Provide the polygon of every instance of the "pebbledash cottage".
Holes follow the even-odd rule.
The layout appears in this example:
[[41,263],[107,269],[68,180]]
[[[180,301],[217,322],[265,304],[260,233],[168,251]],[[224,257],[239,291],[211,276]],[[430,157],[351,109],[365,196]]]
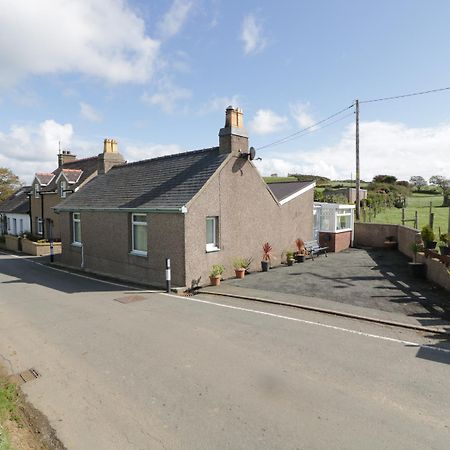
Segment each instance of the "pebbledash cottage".
[[219,131],[219,146],[115,166],[108,171],[95,177],[82,188],[58,204],[55,209],[59,215],[61,237],[63,249],[61,262],[66,265],[122,279],[158,286],[165,285],[165,258],[171,258],[172,284],[178,286],[191,286],[193,280],[200,280],[200,284],[207,284],[212,264],[223,264],[226,269],[224,276],[231,276],[233,272],[232,261],[238,257],[253,257],[253,269],[259,269],[263,243],[270,242],[279,263],[284,250],[293,248],[296,238],[311,239],[313,231],[313,202],[314,182],[290,183],[272,191],[264,181],[251,161],[247,133],[243,125],[243,115],[241,109],[230,107],[226,110],[225,126]]

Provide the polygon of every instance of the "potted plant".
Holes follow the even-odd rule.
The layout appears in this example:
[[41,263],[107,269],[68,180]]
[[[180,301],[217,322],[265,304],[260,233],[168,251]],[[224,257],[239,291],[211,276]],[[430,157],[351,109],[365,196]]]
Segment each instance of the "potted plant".
[[261,264],[262,271],[268,272],[267,271],[269,270],[272,258],[273,258],[272,251],[272,247],[269,242],[266,242],[263,246],[263,254]]
[[212,269],[210,273],[210,281],[212,286],[220,286],[221,276],[225,270],[223,265],[217,264],[212,266]]
[[413,242],[410,247],[410,248],[413,253],[413,261],[408,263],[409,264],[409,268],[412,276],[416,278],[425,278],[426,272],[426,267],[424,263],[418,263],[417,260],[417,253],[422,250],[423,250],[423,246],[419,243],[415,242]]
[[306,250],[304,241],[302,239],[298,238],[295,242],[297,248],[297,252],[295,254],[295,260],[298,262],[304,262],[305,258],[307,254],[307,250]]
[[294,256],[294,252],[290,251],[287,251],[286,254],[286,262],[288,266],[292,266],[295,260]]
[[430,225],[426,225],[422,227],[421,234],[422,240],[424,244],[426,249],[433,249],[435,248],[437,243],[435,240],[435,235]]
[[247,260],[247,259],[240,257],[241,258],[236,258],[233,262],[233,266],[235,271],[236,277],[236,278],[240,279],[244,278],[246,269],[248,267]]
[[450,235],[445,233],[441,234],[440,235],[440,239],[439,246],[441,254],[442,255],[450,255]]
[[243,258],[243,260],[245,264],[244,269],[245,267],[245,274],[249,274],[249,268],[253,260],[253,258],[251,257],[246,257],[248,258]]

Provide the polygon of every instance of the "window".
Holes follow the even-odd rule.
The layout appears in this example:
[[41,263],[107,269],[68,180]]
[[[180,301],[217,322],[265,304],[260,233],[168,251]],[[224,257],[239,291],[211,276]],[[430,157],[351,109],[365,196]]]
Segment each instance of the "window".
[[61,198],[65,198],[66,196],[66,192],[67,184],[64,180],[60,182],[60,196]]
[[13,218],[13,233],[11,234],[17,235],[17,219],[15,218]]
[[81,245],[81,226],[80,213],[73,213],[72,216],[72,228],[73,230],[72,243],[75,244]]
[[337,213],[336,214],[336,230],[342,230],[351,229],[352,210],[350,209],[339,209]]
[[34,186],[34,194],[35,198],[39,198],[39,184],[36,183]]
[[218,221],[219,221],[218,217],[206,217],[206,251],[215,251],[219,250],[218,229]]
[[7,219],[7,230],[8,234],[11,229],[11,221],[9,217]]
[[142,256],[147,256],[147,218],[146,214],[132,214],[132,253]]
[[37,234],[42,235],[43,233],[43,223],[42,218],[38,217],[36,219],[36,224]]
[[19,219],[19,234],[23,234],[24,230],[23,225],[23,219]]

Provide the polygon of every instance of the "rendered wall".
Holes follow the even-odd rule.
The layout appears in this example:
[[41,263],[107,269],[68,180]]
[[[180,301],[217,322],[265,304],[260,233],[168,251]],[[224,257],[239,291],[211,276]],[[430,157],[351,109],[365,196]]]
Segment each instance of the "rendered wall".
[[19,214],[5,213],[6,218],[9,219],[10,224],[10,228],[6,231],[10,234],[13,234],[13,219],[16,219],[17,227],[17,235],[21,234],[20,227],[20,220],[23,220],[23,233],[31,231],[30,230],[30,219],[28,214]]
[[[263,243],[268,242],[273,246],[275,258],[273,265],[281,264],[282,254],[285,250],[295,250],[295,239],[311,240],[312,236],[313,222],[313,189],[310,190],[281,206],[275,200],[255,168],[250,162],[231,155],[222,169],[212,177],[204,188],[188,205],[188,211],[186,215],[186,267],[187,285],[201,277],[200,284],[204,285],[209,283],[209,273],[213,264],[223,264],[226,269],[224,277],[234,276],[232,261],[237,257],[253,257],[252,270],[261,270],[260,265]],[[220,251],[206,253],[206,216],[219,216],[219,235]]]
[[82,255],[84,260],[83,269],[93,272],[145,284],[160,286],[165,286],[165,259],[170,257],[172,270],[172,285],[177,286],[185,286],[184,257],[184,214],[147,214],[148,230],[148,255],[143,257],[130,254],[131,246],[131,229],[130,214],[126,212],[81,212],[81,239],[83,243],[83,253],[81,247],[72,244],[72,234],[71,213],[60,213],[62,243],[63,249],[61,260],[63,264],[81,269]]

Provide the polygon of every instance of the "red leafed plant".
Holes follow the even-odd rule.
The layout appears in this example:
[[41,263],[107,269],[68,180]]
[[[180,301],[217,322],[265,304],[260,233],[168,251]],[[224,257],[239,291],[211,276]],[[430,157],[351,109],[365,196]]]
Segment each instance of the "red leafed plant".
[[272,254],[272,247],[269,242],[266,242],[263,246],[263,253],[262,260],[265,261],[271,261],[273,255]]
[[298,238],[299,239],[296,239],[295,243],[297,247],[298,252],[297,253],[301,255],[304,254],[306,254],[306,250],[304,241],[302,239]]

